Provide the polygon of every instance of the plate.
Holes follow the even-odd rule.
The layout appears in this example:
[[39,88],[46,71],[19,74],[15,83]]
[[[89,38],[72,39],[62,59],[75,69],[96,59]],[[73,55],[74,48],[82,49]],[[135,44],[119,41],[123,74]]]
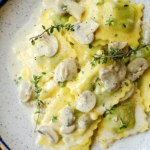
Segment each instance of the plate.
[[[0,10],[0,135],[5,143],[9,146],[11,150],[44,150],[48,149],[44,147],[39,147],[35,144],[36,136],[38,136],[34,132],[34,128],[32,124],[31,117],[27,113],[28,110],[24,110],[23,106],[19,104],[19,100],[16,86],[13,81],[13,77],[14,79],[16,74],[15,69],[19,67],[15,63],[11,56],[12,50],[12,41],[14,41],[14,37],[16,33],[29,19],[35,8],[39,10],[39,14],[31,17],[31,20],[38,21],[37,17],[40,13],[40,8],[38,8],[40,1],[41,0],[11,0],[6,3]],[[150,131],[146,131],[148,132],[141,133],[137,135],[122,139],[116,142],[108,150],[134,150],[132,149],[141,150],[150,150],[150,144],[149,139],[150,135]],[[146,7],[144,11],[145,15],[144,18],[150,19],[150,0],[132,0],[132,1],[145,4]],[[21,32],[25,34],[31,30],[34,26],[33,22],[31,21],[30,27],[28,31]],[[91,150],[97,150],[96,146]]]

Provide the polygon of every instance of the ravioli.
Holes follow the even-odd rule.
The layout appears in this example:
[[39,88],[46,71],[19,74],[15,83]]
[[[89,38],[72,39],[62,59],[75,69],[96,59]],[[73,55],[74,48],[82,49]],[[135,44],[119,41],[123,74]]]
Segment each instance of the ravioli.
[[[137,47],[139,44],[138,40],[140,37],[141,27],[141,22],[143,5],[139,5],[132,3],[129,2],[125,0],[120,0],[117,2],[116,2],[112,0],[106,0],[102,3],[101,4],[97,4],[97,0],[96,0],[92,2],[94,3],[90,4],[90,0],[87,1],[89,2],[85,2],[83,5],[87,10],[89,9],[89,11],[84,15],[84,19],[88,17],[90,17],[92,18],[100,24],[100,26],[95,35],[95,40],[99,40],[100,39],[104,41],[126,41],[131,46]],[[89,8],[89,3],[92,7]]]
[[145,109],[142,103],[143,103],[143,100],[140,95],[140,91],[136,88],[135,92],[133,96],[127,100],[113,107],[112,112],[107,114],[107,112],[98,127],[98,135],[100,144],[102,148],[106,148],[110,146],[115,140],[120,139],[124,137],[127,137],[131,135],[137,134],[137,133],[146,131],[148,128],[148,123],[146,119],[146,114],[144,111]]

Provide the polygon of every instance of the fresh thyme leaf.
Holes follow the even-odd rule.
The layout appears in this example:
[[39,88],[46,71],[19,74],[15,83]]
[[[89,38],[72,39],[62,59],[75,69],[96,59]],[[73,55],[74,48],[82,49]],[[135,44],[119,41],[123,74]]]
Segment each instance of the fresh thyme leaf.
[[22,79],[21,75],[19,78],[18,76],[18,80],[21,80]]
[[37,114],[41,112],[40,111],[37,111],[33,114]]
[[59,32],[63,29],[66,29],[68,31],[74,31],[74,25],[68,24],[62,25],[64,24],[55,24],[57,25],[52,25],[48,28],[46,30],[46,28],[43,24],[42,27],[44,30],[42,33],[36,36],[30,38],[29,41],[31,41],[31,44],[34,45],[35,45],[35,40],[40,39],[38,38],[42,38],[43,34],[47,33],[49,36],[54,32],[54,28],[55,29]]
[[82,74],[84,74],[84,71],[81,71]]
[[76,76],[72,76],[72,79],[75,80],[76,80]]
[[35,44],[35,40],[32,39],[31,42],[31,43],[34,47]]
[[107,21],[106,19],[107,24],[110,26],[114,24],[114,22],[113,18],[110,17]]
[[104,0],[101,0],[101,2],[97,2],[96,5],[100,5],[104,3]]
[[70,45],[74,45],[74,43],[73,42],[69,42]]
[[69,101],[67,104],[70,108],[71,104]]
[[123,83],[127,86],[128,86],[130,85],[126,82]]
[[41,74],[45,75],[47,73],[45,72],[41,72]]
[[65,10],[67,10],[67,5],[63,5],[62,9]]
[[121,123],[121,125],[119,127],[120,129],[127,128],[127,125],[125,123]]
[[105,104],[104,102],[102,106],[103,106],[104,108]]
[[43,25],[42,26],[42,27],[45,31],[46,27]]
[[57,116],[53,116],[51,120],[53,123],[57,121]]
[[150,88],[150,83],[149,86]]
[[92,44],[89,44],[89,49],[92,49],[93,45],[92,47]]
[[112,107],[111,109],[107,110],[106,113],[107,114],[113,114],[114,111]]
[[66,82],[68,81],[60,81],[57,83],[61,86],[59,87],[63,87],[62,88],[66,86]]
[[131,46],[129,47],[133,50],[136,50],[137,48],[133,46]]
[[14,81],[16,85],[19,83],[18,80],[14,79],[13,81]]

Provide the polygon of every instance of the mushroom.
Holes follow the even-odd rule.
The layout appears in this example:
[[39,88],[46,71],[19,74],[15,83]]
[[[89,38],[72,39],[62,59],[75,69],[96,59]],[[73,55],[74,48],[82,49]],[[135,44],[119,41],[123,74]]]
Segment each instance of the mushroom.
[[44,135],[50,144],[56,144],[58,142],[59,138],[59,136],[58,135],[50,125],[42,125],[41,127],[40,125],[38,132]]
[[32,86],[26,81],[21,81],[19,84],[19,93],[20,101],[26,103],[24,102],[28,102],[31,98],[32,94]]
[[94,34],[93,34],[97,29],[99,26],[99,24],[92,19],[90,18],[88,19],[84,22],[80,23],[82,22],[78,22],[74,23],[74,31],[71,32],[72,37],[78,42],[82,44],[90,44],[94,39]]
[[71,108],[66,106],[67,107],[65,107],[61,110],[60,117],[61,118],[59,118],[62,125],[64,126],[68,126],[72,125],[75,119],[74,112]]
[[42,38],[39,39],[34,47],[34,56],[36,57],[40,57],[46,55],[44,56],[51,57],[53,56],[57,53],[58,49],[58,42],[54,35],[50,35],[50,36],[46,34],[44,34]]
[[109,92],[113,92],[117,90],[120,86],[120,78],[118,78],[117,72],[114,70],[113,65],[112,65],[105,67],[101,69],[99,73],[99,77],[104,85],[104,88]]
[[90,91],[85,91],[79,95],[76,101],[76,109],[82,112],[88,112],[94,108],[96,103],[96,96]]
[[84,114],[79,118],[78,122],[78,126],[82,129],[86,129],[92,122],[92,120],[88,114]]
[[127,67],[127,78],[131,80],[132,81],[134,81],[140,77],[149,66],[149,65],[146,59],[142,58],[136,58],[136,59],[130,62]]
[[77,75],[77,65],[74,59],[72,58],[68,58],[64,60],[58,64],[55,70],[54,75],[54,79],[56,82],[60,82],[69,81],[73,79],[73,77]]
[[120,102],[122,102],[126,100],[132,96],[134,92],[135,88],[135,86],[133,82],[131,82],[131,86],[132,86],[129,92],[128,91],[124,97],[120,99]]
[[110,42],[108,45],[108,49],[111,49],[112,48],[116,50],[125,48],[127,46],[127,42]]
[[84,8],[73,0],[56,0],[56,12],[61,15],[68,13],[75,17],[78,21],[79,19],[80,21],[82,13],[84,12]]
[[70,125],[72,126],[61,126],[60,129],[60,133],[65,134],[69,134],[73,133],[74,129],[75,131],[76,126],[74,125]]
[[142,31],[143,43],[147,45],[150,44],[150,20],[145,20],[144,22],[143,20]]
[[123,81],[125,79],[126,73],[126,68],[125,64],[120,62],[121,61],[116,61],[114,65],[114,69],[117,73],[117,77],[118,76],[120,81]]

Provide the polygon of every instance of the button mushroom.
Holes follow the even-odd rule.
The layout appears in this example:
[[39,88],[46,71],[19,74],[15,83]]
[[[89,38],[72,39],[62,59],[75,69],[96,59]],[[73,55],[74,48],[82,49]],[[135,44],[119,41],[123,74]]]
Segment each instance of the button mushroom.
[[70,125],[72,126],[61,126],[60,129],[60,133],[65,134],[69,134],[73,133],[76,127],[75,125]]
[[134,81],[140,77],[143,73],[149,66],[147,60],[143,58],[136,58],[136,59],[130,62],[127,67],[127,73],[128,71],[127,76],[127,78],[131,80],[132,81]]
[[75,119],[74,112],[70,107],[65,107],[61,110],[60,114],[60,118],[59,118],[62,125],[64,126],[68,126],[72,125]]
[[44,56],[50,57],[54,56],[57,52],[58,50],[58,42],[54,35],[50,35],[50,36],[45,34],[41,39],[39,39],[34,47],[34,56],[36,57],[40,57],[46,55]]
[[75,17],[77,20],[80,20],[81,16],[84,11],[84,8],[73,0],[56,0],[56,12],[61,15],[66,14],[64,13],[68,13]]
[[60,63],[58,65],[55,70],[54,75],[54,80],[57,82],[69,81],[73,79],[73,77],[77,75],[77,65],[74,59],[72,58],[68,58],[64,60]]
[[130,91],[126,93],[125,97],[121,98],[120,101],[121,102],[125,101],[126,100],[132,96],[134,92],[135,88],[135,86],[133,82],[131,82],[131,86],[132,86]]
[[114,65],[114,69],[117,73],[120,81],[123,81],[125,79],[126,73],[126,68],[125,64],[118,61],[116,61]]
[[38,131],[45,136],[49,143],[52,144],[56,144],[58,142],[59,138],[59,137],[52,127],[49,125],[44,125],[40,126]]
[[113,67],[113,65],[112,65],[105,67],[101,69],[99,73],[99,77],[104,85],[104,88],[109,92],[113,92],[117,90],[120,86],[120,79],[119,79],[117,74]]
[[74,25],[74,31],[71,32],[72,37],[77,41],[82,44],[90,44],[94,39],[94,34],[93,34],[97,29],[99,26],[99,24],[92,19],[90,18],[88,19],[84,22],[80,23],[82,22],[76,22]]
[[127,42],[110,42],[108,45],[109,50],[111,48],[112,48],[116,50],[125,48],[127,46]]
[[76,109],[82,112],[88,112],[94,108],[96,103],[96,96],[90,91],[85,91],[79,95],[76,101]]
[[24,102],[28,102],[31,98],[32,94],[32,87],[29,83],[25,81],[21,81],[19,84],[19,93],[20,101],[26,103]]
[[144,22],[143,20],[142,31],[143,31],[142,34],[144,44],[150,44],[150,20],[145,20]]
[[92,120],[88,114],[85,114],[83,115],[79,118],[78,123],[79,128],[84,129],[86,129],[92,122]]

